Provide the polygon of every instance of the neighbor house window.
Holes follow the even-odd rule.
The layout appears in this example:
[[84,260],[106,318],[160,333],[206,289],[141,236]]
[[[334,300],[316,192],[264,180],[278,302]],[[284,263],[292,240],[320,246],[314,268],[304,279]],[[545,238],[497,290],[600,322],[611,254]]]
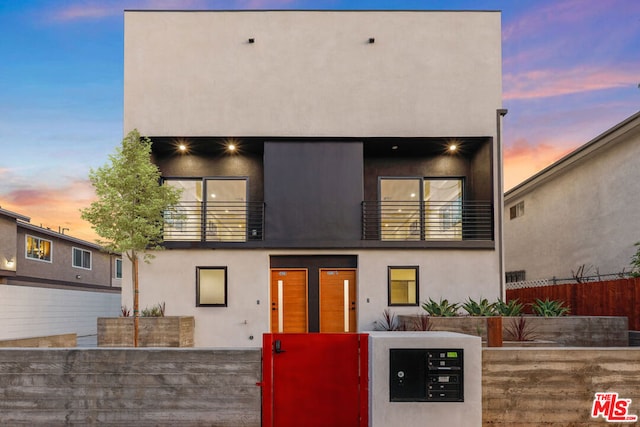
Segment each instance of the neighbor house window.
[[89,251],[74,247],[72,248],[73,254],[72,259],[73,257],[73,267],[85,269],[91,269],[91,252]]
[[121,279],[122,277],[122,259],[115,259],[115,278],[117,279]]
[[524,201],[522,201],[511,207],[510,208],[510,219],[512,219],[523,216],[524,214],[524,210],[525,206],[524,205]]
[[227,306],[227,267],[197,267],[196,300],[196,306]]
[[52,242],[49,240],[38,238],[33,236],[27,235],[26,238],[26,256],[27,258],[51,262],[52,258]]
[[526,279],[526,274],[524,270],[520,270],[522,271],[515,271],[507,272],[505,273],[506,277],[506,282],[508,283],[525,281]]
[[388,267],[388,305],[409,305],[414,306],[418,305],[419,298],[418,289],[418,267],[413,266],[406,267]]

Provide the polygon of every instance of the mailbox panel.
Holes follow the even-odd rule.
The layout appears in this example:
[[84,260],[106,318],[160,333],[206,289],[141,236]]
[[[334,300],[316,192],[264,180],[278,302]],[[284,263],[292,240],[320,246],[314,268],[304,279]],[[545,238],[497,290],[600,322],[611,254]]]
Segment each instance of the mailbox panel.
[[463,376],[464,366],[462,349],[390,349],[390,378],[389,385],[390,401],[395,402],[421,401],[428,402],[464,402],[464,385]]

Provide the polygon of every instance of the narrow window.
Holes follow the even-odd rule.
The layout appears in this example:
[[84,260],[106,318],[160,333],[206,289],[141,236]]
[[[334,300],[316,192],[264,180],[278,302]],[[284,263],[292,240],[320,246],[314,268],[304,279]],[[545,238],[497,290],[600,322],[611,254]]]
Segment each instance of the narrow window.
[[122,259],[118,258],[119,259],[115,259],[115,278],[117,279],[121,279],[122,277]]
[[398,305],[403,306],[414,306],[418,305],[419,298],[418,285],[418,267],[414,266],[407,267],[388,267],[388,306]]
[[505,273],[506,277],[506,282],[509,283],[524,281],[526,280],[526,273],[523,269],[519,271],[515,271],[507,272]]
[[73,252],[73,267],[85,269],[91,270],[91,252],[89,251],[74,247],[72,248]]
[[227,306],[227,267],[196,267],[197,278],[196,279],[196,307],[207,306]]
[[27,235],[26,238],[26,258],[44,261],[51,262],[52,258],[52,242],[49,240],[41,239],[33,236]]
[[515,218],[520,217],[524,215],[524,201],[522,201],[511,207],[510,208],[510,218],[511,220]]

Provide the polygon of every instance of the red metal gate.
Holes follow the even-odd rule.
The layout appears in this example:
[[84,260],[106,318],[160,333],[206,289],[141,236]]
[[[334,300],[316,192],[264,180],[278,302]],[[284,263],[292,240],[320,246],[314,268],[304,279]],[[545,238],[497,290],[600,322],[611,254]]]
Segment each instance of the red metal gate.
[[368,423],[368,334],[263,334],[262,427],[268,427],[366,427]]

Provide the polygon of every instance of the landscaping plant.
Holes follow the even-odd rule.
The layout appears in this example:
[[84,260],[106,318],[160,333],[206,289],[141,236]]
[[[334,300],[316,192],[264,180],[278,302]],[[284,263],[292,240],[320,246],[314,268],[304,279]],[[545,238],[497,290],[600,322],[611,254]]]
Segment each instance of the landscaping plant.
[[540,316],[549,317],[556,317],[563,316],[567,315],[570,311],[570,307],[564,306],[564,302],[559,300],[551,300],[547,299],[543,301],[539,299],[536,299],[532,306],[534,313]]
[[162,249],[163,229],[164,220],[163,213],[177,205],[180,199],[180,190],[160,184],[160,170],[151,162],[151,142],[147,137],[142,138],[137,130],[132,130],[122,141],[121,146],[116,148],[116,154],[109,156],[110,162],[96,170],[90,169],[89,178],[96,192],[97,198],[89,207],[81,211],[81,217],[92,224],[92,228],[103,240],[97,241],[107,252],[125,254],[131,263],[132,273],[134,332],[134,346],[138,346],[139,314],[139,283],[138,272],[140,256],[147,262],[154,257],[146,250],[153,249]]
[[442,299],[438,302],[434,302],[430,297],[428,301],[423,303],[422,307],[429,315],[437,317],[453,317],[458,315],[459,304],[455,303],[449,303],[447,299]]
[[493,316],[496,312],[495,307],[495,303],[491,303],[485,298],[477,302],[470,298],[469,297],[467,301],[463,304],[462,303],[462,308],[471,316]]
[[521,316],[523,308],[523,304],[519,303],[518,299],[511,300],[507,302],[499,298],[495,304],[495,310],[497,315],[504,316],[512,317]]
[[150,308],[146,308],[141,311],[141,317],[164,317],[165,311],[165,303],[163,302],[156,305],[155,305]]
[[394,313],[389,310],[388,308],[383,311],[382,319],[374,321],[374,330],[381,331],[395,331],[400,330],[399,323]]
[[536,337],[535,331],[527,322],[527,318],[520,316],[516,319],[511,319],[511,323],[504,327],[505,331],[508,335],[508,339],[512,341],[533,341]]

